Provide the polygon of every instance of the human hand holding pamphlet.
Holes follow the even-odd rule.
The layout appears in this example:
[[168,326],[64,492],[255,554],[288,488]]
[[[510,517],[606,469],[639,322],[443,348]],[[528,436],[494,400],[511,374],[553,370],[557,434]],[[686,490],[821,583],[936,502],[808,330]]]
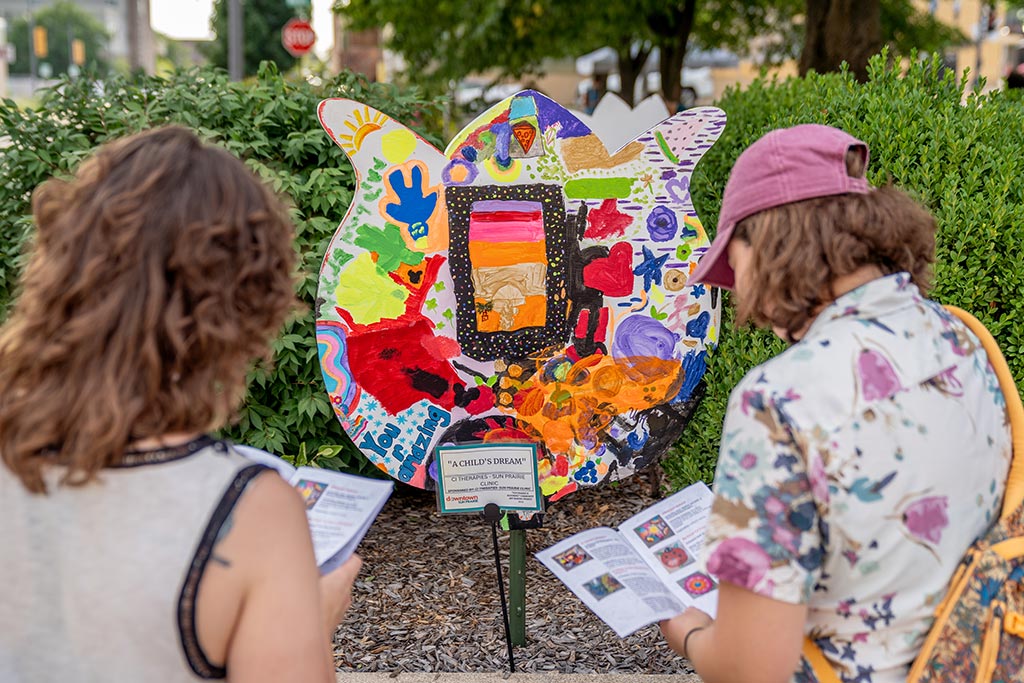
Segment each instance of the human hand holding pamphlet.
[[698,482],[631,517],[621,524],[618,530],[601,527],[578,533],[536,554],[537,558],[619,636],[624,637],[643,627],[680,614],[692,605],[714,617],[717,605],[717,585],[698,561],[702,548],[713,495],[705,484]]
[[305,501],[316,561],[321,573],[326,574],[340,566],[351,556],[393,491],[393,481],[367,478],[311,467],[295,468],[279,458],[263,451],[245,445],[232,445],[238,453],[252,461],[277,470],[281,476],[299,491]]

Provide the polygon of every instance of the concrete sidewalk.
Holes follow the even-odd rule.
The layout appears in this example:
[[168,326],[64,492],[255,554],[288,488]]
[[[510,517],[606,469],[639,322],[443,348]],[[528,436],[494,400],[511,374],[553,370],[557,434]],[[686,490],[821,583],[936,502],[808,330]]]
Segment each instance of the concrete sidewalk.
[[658,675],[654,674],[606,674],[518,673],[510,675],[499,673],[399,673],[379,672],[375,673],[338,673],[336,679],[337,683],[701,683],[701,679],[695,674]]

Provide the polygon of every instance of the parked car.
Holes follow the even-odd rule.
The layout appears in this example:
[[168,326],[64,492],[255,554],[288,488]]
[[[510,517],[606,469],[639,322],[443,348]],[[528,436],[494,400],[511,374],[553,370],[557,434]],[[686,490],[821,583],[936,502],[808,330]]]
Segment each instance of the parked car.
[[[695,68],[683,67],[681,74],[681,92],[679,104],[684,108],[689,108],[697,105],[710,103],[714,99],[715,91],[715,85],[710,66]],[[661,72],[654,71],[647,74],[645,84],[648,92],[661,92]]]
[[[715,86],[710,67],[690,68],[683,67],[681,75],[681,82],[682,88],[680,102],[681,108],[689,108],[699,104],[709,103],[713,100],[715,93]],[[634,90],[634,102],[638,102],[650,95],[661,91],[661,77],[659,72],[653,71],[637,79]],[[612,73],[607,76],[607,90],[617,93],[621,93],[621,81],[618,73]],[[592,82],[592,78],[584,78],[577,86],[577,102],[583,102]]]
[[487,82],[471,80],[460,81],[454,92],[454,101],[457,105],[465,107],[478,102],[488,106],[501,101],[523,89],[522,85],[518,83],[502,83],[491,85]]

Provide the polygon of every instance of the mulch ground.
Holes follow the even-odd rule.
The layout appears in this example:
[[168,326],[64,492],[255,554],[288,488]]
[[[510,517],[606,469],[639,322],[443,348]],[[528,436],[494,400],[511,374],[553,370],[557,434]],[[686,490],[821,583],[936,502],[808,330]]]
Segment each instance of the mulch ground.
[[[365,564],[354,590],[354,606],[335,638],[335,659],[338,671],[440,672],[494,672],[508,669],[490,527],[477,516],[439,516],[433,494],[396,484],[396,490],[359,548]],[[686,673],[692,670],[664,645],[656,626],[647,627],[622,640],[531,555],[580,530],[600,526],[614,526],[656,501],[647,476],[640,475],[615,485],[580,491],[549,507],[543,529],[527,531],[526,604],[527,645],[515,649],[516,671],[579,673]],[[499,532],[503,566],[507,572],[508,533]]]

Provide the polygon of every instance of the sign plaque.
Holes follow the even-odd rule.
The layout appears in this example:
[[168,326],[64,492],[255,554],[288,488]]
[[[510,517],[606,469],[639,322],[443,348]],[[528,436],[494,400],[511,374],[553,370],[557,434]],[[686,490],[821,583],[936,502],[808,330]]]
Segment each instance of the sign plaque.
[[437,485],[439,508],[442,514],[474,513],[482,511],[487,504],[494,503],[502,510],[529,514],[543,511],[543,501],[538,480],[537,457],[537,445],[532,443],[484,443],[440,446],[435,451],[438,476]]

